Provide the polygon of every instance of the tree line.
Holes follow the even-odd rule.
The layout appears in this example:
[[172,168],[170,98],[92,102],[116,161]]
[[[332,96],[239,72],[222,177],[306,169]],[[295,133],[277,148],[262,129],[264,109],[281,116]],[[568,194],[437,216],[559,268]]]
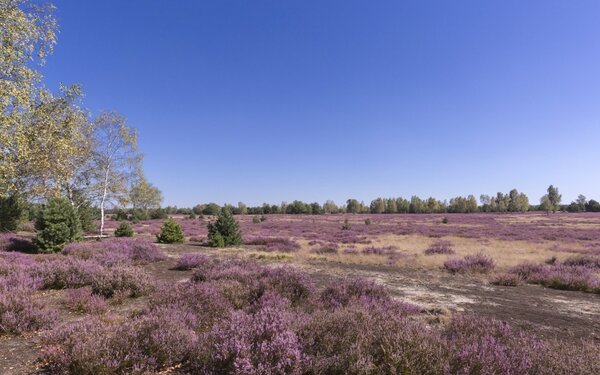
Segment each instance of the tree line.
[[388,214],[400,213],[404,214],[413,213],[465,213],[488,212],[517,212],[539,211],[554,212],[558,211],[579,212],[600,212],[600,203],[593,199],[588,201],[585,196],[579,195],[577,200],[567,205],[561,204],[562,196],[556,187],[550,185],[545,195],[540,198],[540,203],[536,205],[530,204],[529,199],[525,194],[515,189],[506,194],[499,192],[495,196],[481,195],[479,201],[472,195],[454,197],[448,201],[436,199],[432,197],[425,199],[413,195],[410,199],[400,198],[377,198],[368,203],[354,199],[348,199],[345,204],[338,206],[333,200],[328,200],[323,204],[316,202],[308,203],[296,200],[290,203],[284,202],[278,205],[265,203],[260,206],[249,207],[241,201],[236,205],[226,204],[221,206],[215,203],[199,204],[191,208],[180,208],[169,206],[164,209],[167,214],[202,215],[217,215],[222,209],[226,209],[234,214],[249,214],[253,215],[272,214],[322,214],[355,213]]

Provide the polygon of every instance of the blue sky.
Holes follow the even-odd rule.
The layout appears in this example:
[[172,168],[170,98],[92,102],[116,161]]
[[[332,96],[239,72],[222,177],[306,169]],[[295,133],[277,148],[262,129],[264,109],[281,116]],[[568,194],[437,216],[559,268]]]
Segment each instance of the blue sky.
[[596,1],[294,1],[141,1],[56,1],[60,30],[58,45],[43,70],[50,89],[61,83],[81,83],[86,93],[85,105],[94,115],[103,110],[119,110],[138,131],[148,178],[163,191],[166,205],[190,206],[200,202],[276,203],[297,199],[322,202],[329,198],[341,203],[350,197],[368,201],[379,196],[433,196],[443,199],[458,195],[505,192],[514,187],[526,193],[535,204],[550,183],[558,186],[566,202],[580,194],[600,199],[600,37],[600,2]]

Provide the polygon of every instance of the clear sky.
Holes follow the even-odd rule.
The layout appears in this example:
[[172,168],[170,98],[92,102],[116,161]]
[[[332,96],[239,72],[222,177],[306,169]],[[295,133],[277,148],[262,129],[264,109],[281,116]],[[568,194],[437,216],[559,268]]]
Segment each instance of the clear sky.
[[148,178],[163,191],[166,205],[190,206],[202,202],[262,204],[298,199],[322,202],[329,198],[341,203],[351,197],[366,201],[379,196],[433,196],[443,199],[458,195],[505,192],[514,187],[526,193],[535,204],[550,183],[558,186],[566,202],[581,194],[600,199],[600,1],[503,0],[431,1],[270,0],[156,1],[77,1],[55,0],[60,26],[59,44],[43,69],[48,87],[56,88],[59,83],[81,83],[86,93],[85,105],[94,115],[103,110],[119,110],[138,131]]

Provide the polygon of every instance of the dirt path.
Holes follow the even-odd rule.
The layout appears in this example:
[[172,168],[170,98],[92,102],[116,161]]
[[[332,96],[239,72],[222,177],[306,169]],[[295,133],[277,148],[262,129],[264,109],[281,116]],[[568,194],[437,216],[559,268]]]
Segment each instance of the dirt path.
[[533,285],[514,287],[506,287],[487,285],[484,280],[460,275],[451,275],[441,271],[432,271],[401,269],[389,267],[340,264],[319,262],[314,264],[306,264],[300,266],[317,277],[333,277],[358,276],[377,280],[390,287],[401,299],[418,304],[428,309],[448,309],[452,311],[474,312],[506,321],[521,327],[533,329],[546,337],[575,338],[593,338],[600,341],[600,296],[588,293],[556,290]]

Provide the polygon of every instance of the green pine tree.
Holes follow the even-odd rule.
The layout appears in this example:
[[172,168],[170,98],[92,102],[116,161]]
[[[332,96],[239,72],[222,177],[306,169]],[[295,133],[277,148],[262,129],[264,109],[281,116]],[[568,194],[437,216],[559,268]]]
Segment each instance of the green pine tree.
[[171,243],[184,243],[184,235],[180,225],[176,221],[172,219],[166,220],[161,229],[161,233],[157,237],[157,241],[160,243],[170,244]]
[[216,247],[224,247],[241,245],[242,241],[241,232],[238,224],[229,210],[225,209],[217,216],[217,220],[208,224],[208,240],[209,246]]
[[59,198],[54,198],[49,200],[47,204],[40,213],[36,221],[36,228],[38,232],[36,239],[36,243],[40,249],[45,252],[56,252],[61,250],[66,244],[80,240],[82,232],[80,222],[77,214],[74,208],[67,199]]

